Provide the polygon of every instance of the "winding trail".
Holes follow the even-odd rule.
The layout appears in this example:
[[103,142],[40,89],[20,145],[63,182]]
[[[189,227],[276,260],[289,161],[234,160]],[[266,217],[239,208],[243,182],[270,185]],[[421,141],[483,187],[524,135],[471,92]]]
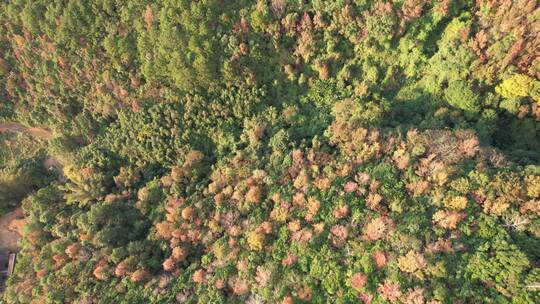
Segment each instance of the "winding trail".
[[[0,123],[0,132],[25,133],[29,134],[33,137],[46,140],[50,140],[54,138],[54,134],[50,129],[46,128],[30,128],[16,122],[6,122],[4,123]],[[65,177],[63,174],[63,165],[56,158],[52,156],[48,156],[43,163],[44,167],[48,169],[54,169],[59,175],[61,181],[65,181]]]
[[0,132],[12,132],[17,133],[24,132],[29,134],[37,138],[45,139],[50,140],[54,137],[53,133],[50,129],[46,128],[29,128],[19,123],[15,122],[7,122],[5,123],[0,123]]
[[[18,251],[19,248],[18,241],[22,235],[22,231],[26,221],[21,207],[18,208],[0,217],[0,252],[5,251]],[[7,122],[3,123],[0,123],[0,132],[26,133],[36,138],[43,139],[48,141],[54,138],[53,132],[47,128],[30,128],[16,122]],[[43,166],[47,169],[53,169],[58,172],[60,181],[65,181],[65,177],[63,173],[63,166],[59,160],[52,156],[48,156],[43,162]]]

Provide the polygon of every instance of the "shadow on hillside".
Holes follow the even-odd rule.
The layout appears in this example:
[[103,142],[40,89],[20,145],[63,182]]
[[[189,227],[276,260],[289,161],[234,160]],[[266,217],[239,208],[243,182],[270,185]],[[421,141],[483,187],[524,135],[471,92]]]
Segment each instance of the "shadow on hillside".
[[531,117],[520,118],[506,111],[499,111],[498,115],[490,119],[485,118],[478,114],[468,116],[464,113],[451,107],[439,97],[419,89],[415,88],[403,94],[395,94],[390,114],[383,122],[383,126],[397,127],[405,129],[415,128],[421,130],[446,128],[457,129],[471,129],[476,131],[482,145],[489,145],[500,149],[504,154],[517,163],[531,163],[540,164],[540,122]]

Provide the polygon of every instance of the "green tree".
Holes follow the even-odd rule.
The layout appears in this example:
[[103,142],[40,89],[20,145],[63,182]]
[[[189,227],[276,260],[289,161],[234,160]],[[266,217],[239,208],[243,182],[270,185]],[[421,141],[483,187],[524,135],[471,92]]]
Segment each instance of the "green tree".
[[520,293],[523,286],[523,280],[526,274],[526,270],[530,267],[530,262],[525,254],[520,251],[514,244],[510,244],[506,241],[497,238],[492,241],[480,245],[468,262],[467,269],[472,279],[478,280],[486,284],[493,284],[496,290],[508,297],[516,296]]
[[468,86],[466,82],[462,81],[454,81],[449,84],[445,92],[445,97],[449,104],[470,114],[477,114],[480,110],[479,98],[477,94]]

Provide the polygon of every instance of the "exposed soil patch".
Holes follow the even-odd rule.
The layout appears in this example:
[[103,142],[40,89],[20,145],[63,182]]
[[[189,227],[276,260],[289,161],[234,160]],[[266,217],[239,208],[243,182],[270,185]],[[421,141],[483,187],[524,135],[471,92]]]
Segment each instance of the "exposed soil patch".
[[[19,123],[13,122],[8,122],[6,123],[0,123],[0,132],[25,132],[37,138],[49,140],[53,139],[54,136],[51,130],[47,128],[29,128]],[[57,159],[52,156],[48,156],[43,163],[44,167],[48,169],[53,169],[57,171],[60,177],[61,182],[66,180],[63,174],[63,166]]]
[[25,222],[23,215],[22,209],[20,207],[15,210],[6,214],[0,218],[0,252],[9,251],[18,251],[19,247],[18,242],[22,234],[22,230],[24,226]]
[[63,165],[55,158],[51,156],[49,156],[44,160],[43,164],[46,169],[49,169],[54,170],[58,173],[59,179],[62,182],[66,182],[67,180],[63,172]]
[[0,123],[0,132],[10,131],[11,132],[25,132],[30,134],[35,137],[44,139],[49,140],[53,138],[53,134],[51,130],[46,128],[29,128],[19,123],[13,122],[8,122],[6,123]]
[[17,132],[24,132],[27,128],[21,124],[17,123],[7,122],[9,123],[0,123],[0,132],[8,131]]
[[[18,251],[19,248],[18,241],[22,235],[23,228],[26,223],[21,207],[20,207],[15,210],[6,214],[0,218],[0,252],[7,251]],[[54,136],[51,130],[46,128],[29,128],[19,123],[13,122],[9,122],[5,123],[0,123],[0,132],[13,132],[17,133],[22,132],[28,133],[34,137],[47,140],[51,140]],[[53,169],[58,172],[60,181],[65,181],[65,177],[63,174],[63,166],[56,158],[49,156],[43,161],[43,166],[48,169]]]

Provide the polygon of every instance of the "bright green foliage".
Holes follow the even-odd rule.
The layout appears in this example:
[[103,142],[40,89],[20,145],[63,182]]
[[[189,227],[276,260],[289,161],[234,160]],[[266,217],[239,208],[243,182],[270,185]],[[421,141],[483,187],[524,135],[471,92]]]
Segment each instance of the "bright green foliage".
[[86,206],[94,200],[102,199],[105,192],[105,188],[103,185],[103,176],[89,172],[88,173],[72,172],[76,169],[69,169],[65,171],[69,171],[74,170],[68,174],[69,182],[61,188],[67,193],[64,196],[67,204],[77,204],[82,207]]
[[531,77],[527,75],[519,74],[515,74],[510,77],[504,80],[501,84],[496,87],[496,92],[508,99],[515,99],[521,97],[529,97],[529,96],[538,102],[540,102],[540,82]]
[[219,19],[221,8],[217,1],[213,0],[194,2],[188,0],[175,2],[165,1],[163,7],[159,10],[150,5],[145,9],[144,16],[145,24],[141,24],[141,32],[138,41],[139,55],[143,62],[142,73],[149,80],[168,80],[180,89],[189,90],[199,87],[205,87],[212,86],[219,78],[220,73],[218,65],[221,54],[220,54],[216,43],[218,30],[215,21]]
[[471,258],[467,269],[473,279],[477,279],[486,284],[493,285],[500,292],[505,295],[510,297],[515,296],[522,292],[523,285],[523,270],[527,268],[530,263],[526,256],[514,245],[510,245],[505,241],[499,239],[495,239],[480,246]]
[[521,101],[519,99],[513,98],[515,99],[504,99],[500,102],[499,107],[502,109],[504,109],[511,113],[515,115],[519,113],[519,109],[521,105]]
[[474,114],[479,112],[480,108],[479,104],[478,97],[463,81],[456,81],[450,83],[445,93],[445,97],[449,104],[468,113]]

